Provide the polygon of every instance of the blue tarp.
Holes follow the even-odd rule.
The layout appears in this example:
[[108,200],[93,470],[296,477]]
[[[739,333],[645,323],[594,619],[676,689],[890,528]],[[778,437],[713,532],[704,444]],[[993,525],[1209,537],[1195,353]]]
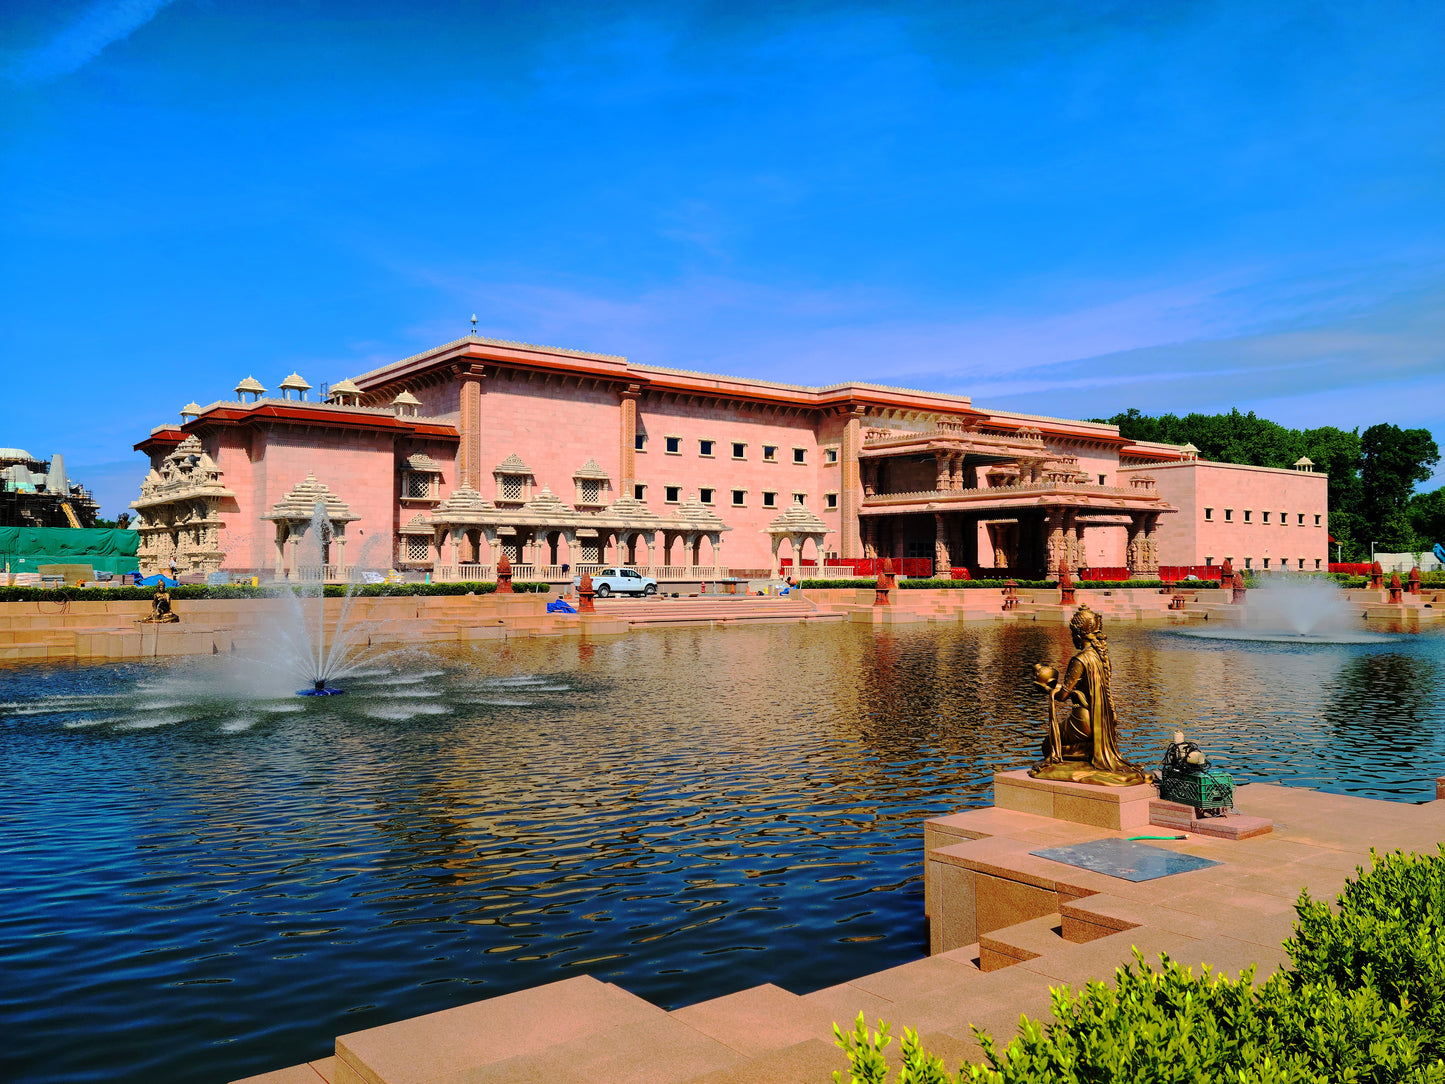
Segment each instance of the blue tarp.
[[547,604],[546,611],[550,613],[576,613],[575,609],[562,599],[558,598]]
[[167,589],[180,586],[178,581],[163,574],[157,574],[140,580],[140,586],[155,586],[159,583],[163,583]]

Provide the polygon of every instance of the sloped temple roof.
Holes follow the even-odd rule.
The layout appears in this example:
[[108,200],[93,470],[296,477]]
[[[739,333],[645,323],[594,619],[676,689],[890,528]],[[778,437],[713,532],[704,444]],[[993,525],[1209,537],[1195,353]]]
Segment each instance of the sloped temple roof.
[[270,513],[260,518],[275,521],[308,521],[312,519],[319,505],[323,508],[326,516],[333,524],[351,522],[359,518],[340,497],[330,491],[328,486],[316,479],[313,474],[308,473],[307,478],[295,486],[279,501],[274,505]]

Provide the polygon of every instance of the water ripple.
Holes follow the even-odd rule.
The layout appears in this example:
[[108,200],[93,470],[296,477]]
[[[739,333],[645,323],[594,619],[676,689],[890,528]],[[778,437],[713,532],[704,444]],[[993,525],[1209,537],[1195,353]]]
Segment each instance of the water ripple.
[[[0,760],[8,786],[0,846],[0,1009],[7,1078],[30,1081],[228,1080],[328,1054],[334,1035],[586,972],[672,1007],[768,981],[802,993],[923,954],[921,821],[989,801],[993,771],[1029,764],[1039,746],[1040,706],[1028,689],[1032,661],[1066,658],[1067,631],[1054,625],[873,630],[856,626],[665,630],[594,643],[519,640],[417,654],[344,679],[345,697],[272,699],[255,689],[243,664],[222,658],[114,666],[0,668]],[[1240,779],[1269,779],[1403,801],[1427,800],[1445,748],[1445,637],[1356,645],[1242,644],[1123,628],[1110,633],[1125,752],[1152,763],[1178,724]]]

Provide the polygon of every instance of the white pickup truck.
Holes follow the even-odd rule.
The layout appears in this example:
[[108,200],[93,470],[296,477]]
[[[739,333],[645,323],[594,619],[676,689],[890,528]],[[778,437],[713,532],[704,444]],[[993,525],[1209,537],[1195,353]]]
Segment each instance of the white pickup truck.
[[[641,576],[636,570],[628,568],[603,568],[592,575],[592,584],[598,598],[605,598],[615,593],[623,593],[646,596],[656,594],[658,587],[656,579]],[[581,578],[577,577],[573,581],[574,588],[580,588]]]

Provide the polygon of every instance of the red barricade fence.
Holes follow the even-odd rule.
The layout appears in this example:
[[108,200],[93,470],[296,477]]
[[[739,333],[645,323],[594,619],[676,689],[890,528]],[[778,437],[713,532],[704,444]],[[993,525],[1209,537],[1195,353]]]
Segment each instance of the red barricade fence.
[[1331,562],[1328,566],[1329,573],[1339,573],[1351,575],[1371,575],[1372,564],[1368,562],[1336,563]]
[[[854,576],[860,578],[872,577],[877,575],[879,559],[857,559],[827,558],[824,563],[827,567],[849,568]],[[898,574],[914,578],[931,578],[933,574],[933,560],[926,558],[904,558],[898,561],[899,567]],[[781,559],[780,566],[785,569],[792,567],[791,559]],[[809,567],[816,567],[816,562],[805,562],[802,566],[805,572]]]

